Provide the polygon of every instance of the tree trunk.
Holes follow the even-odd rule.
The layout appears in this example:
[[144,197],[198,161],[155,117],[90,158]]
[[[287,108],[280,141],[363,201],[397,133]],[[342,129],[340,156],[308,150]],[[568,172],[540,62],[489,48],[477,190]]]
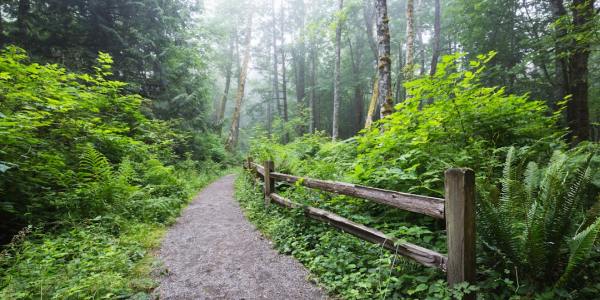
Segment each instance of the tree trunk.
[[[283,47],[280,48],[281,51],[282,61],[282,92],[283,110],[283,114],[284,126],[288,123],[289,119],[288,114],[287,89],[286,66],[286,56]],[[289,134],[286,128],[285,132],[286,131],[283,137],[283,142],[285,143],[289,142]]]
[[[355,134],[363,128],[361,126],[363,117],[363,93],[362,84],[359,76],[360,74],[360,68],[362,55],[362,51],[354,51],[353,49],[351,40],[348,37],[348,44],[350,52],[352,67],[352,74],[354,85],[354,115],[355,125],[353,129]],[[357,37],[357,46],[359,43]]]
[[[333,113],[332,132],[332,138],[334,141],[338,139],[339,133],[339,121],[340,99],[341,69],[341,46],[342,24],[341,19],[338,19],[336,25],[335,58],[334,81]],[[338,7],[340,13],[343,8],[343,0],[338,0]]]
[[232,32],[232,35],[230,39],[228,58],[228,61],[226,67],[226,78],[224,90],[219,106],[216,123],[218,130],[219,134],[221,134],[221,130],[224,119],[224,115],[226,108],[232,75],[233,57],[235,38],[234,34],[238,34]]
[[318,127],[317,126],[318,122],[317,113],[318,115],[317,108],[316,110],[318,101],[316,92],[317,92],[316,80],[317,72],[317,52],[315,48],[316,46],[314,42],[312,42],[311,49],[311,74],[310,79],[311,83],[310,100],[310,122],[309,127],[310,125],[309,131],[312,133],[316,132]]
[[277,109],[279,117],[282,115],[279,97],[279,89],[278,66],[278,59],[277,36],[277,32],[275,6],[275,1],[273,0],[272,3],[273,10],[272,13],[272,28],[273,34],[272,38],[273,50],[273,98],[276,102]]
[[387,9],[387,0],[376,0],[375,4],[376,10],[376,19],[378,43],[378,90],[377,101],[380,106],[380,116],[383,118],[389,115],[393,112],[393,104],[391,84],[391,72],[390,39]]
[[272,133],[272,100],[273,99],[269,98],[267,100],[267,117],[266,124],[267,134],[269,138],[271,137]]
[[377,46],[374,39],[373,32],[373,21],[375,13],[372,5],[371,0],[364,0],[363,11],[363,17],[365,26],[367,41],[371,50],[373,54],[373,60],[377,62],[378,55]]
[[[373,35],[373,25],[376,13],[372,4],[371,0],[364,0],[363,16],[365,24],[367,39],[369,46],[373,54],[374,62],[374,66],[377,71],[378,52],[377,45],[375,42]],[[375,113],[377,105],[378,95],[378,78],[376,73],[373,83],[371,98],[369,102],[367,113],[365,120],[365,124],[364,128],[370,127],[374,120]]]
[[[591,50],[590,39],[584,38],[572,42],[574,49],[569,53],[571,54],[568,61],[569,67],[569,77],[568,81],[569,87],[569,93],[573,96],[567,104],[567,120],[570,131],[569,137],[572,142],[577,143],[584,140],[589,140],[590,132],[590,126],[588,100],[588,62]],[[596,14],[593,0],[574,0],[571,7],[573,19],[573,35],[586,35],[586,31],[593,30],[592,23]]]
[[[567,34],[567,29],[563,26],[555,26],[555,31],[554,35],[555,43],[555,54],[554,52],[555,60],[555,77],[553,91],[554,89],[554,102],[556,103],[563,100],[567,94],[567,90],[569,89],[568,78],[568,72],[567,53],[564,41]],[[565,17],[567,12],[564,6],[563,0],[551,0],[551,8],[554,22],[558,22],[560,18]],[[558,108],[555,104],[554,107],[556,109]]]
[[31,7],[30,0],[19,0],[18,5],[17,18],[16,22],[17,28],[16,41],[23,47],[28,48],[28,43],[29,27],[28,23],[29,13]]
[[[0,15],[0,48],[4,47],[6,40],[4,33],[4,22],[1,12]],[[3,9],[3,5],[1,3],[0,5],[0,11],[4,10]]]
[[406,57],[405,64],[406,74],[406,78],[410,80],[414,74],[414,55],[415,33],[414,5],[414,0],[407,0],[406,15],[407,21],[406,32],[407,30],[406,51]]
[[236,98],[236,103],[235,108],[232,119],[232,123],[229,136],[227,140],[226,147],[229,151],[233,151],[237,145],[239,136],[239,127],[241,110],[246,80],[250,59],[250,53],[252,34],[252,24],[253,10],[254,9],[250,8],[250,12],[248,17],[247,32],[246,36],[244,53],[244,57],[240,73]]
[[284,36],[284,18],[285,20],[283,1],[282,3],[280,13],[280,26],[281,26],[280,30],[282,45],[280,49],[282,61],[282,92],[283,108],[284,130],[285,132],[283,138],[284,143],[289,143],[289,133],[287,132],[287,128],[285,128],[288,122],[288,112],[287,93],[287,89],[286,66],[286,57],[285,50],[283,46]]
[[[592,23],[596,14],[593,0],[572,0],[571,6],[571,14],[572,24],[556,26],[555,39],[555,100],[559,101],[567,95],[571,95],[566,108],[566,118],[569,129],[568,140],[574,144],[590,138],[590,127],[588,97],[588,63],[591,47],[588,35],[589,31],[593,30]],[[551,0],[551,7],[555,22],[568,15],[562,0]],[[584,38],[577,39],[580,35]]]
[[305,13],[304,0],[298,1],[299,5],[298,13],[300,33],[299,40],[298,50],[296,54],[297,58],[297,79],[296,94],[298,103],[304,103],[306,95],[305,88],[305,66],[306,62],[305,55],[306,50],[305,47],[305,42],[304,23]]
[[377,101],[379,93],[378,87],[379,85],[379,81],[376,77],[374,80],[373,87],[372,91],[373,91],[369,105],[369,106],[365,122],[365,128],[369,128],[372,124],[373,122],[373,118],[377,104]]
[[396,102],[399,103],[405,100],[405,91],[403,87],[404,77],[404,67],[403,58],[402,43],[400,43],[398,49],[398,65],[397,69],[396,90]]
[[435,0],[434,25],[434,32],[432,50],[432,57],[430,69],[430,76],[434,75],[437,69],[437,65],[440,53],[441,29],[441,9],[440,0]]
[[[418,23],[415,29],[416,31],[419,50],[420,67],[419,74],[422,77],[425,73],[425,51],[422,33],[423,29],[422,19],[421,21],[420,18],[417,19]],[[422,5],[422,0],[418,0],[417,3],[417,12],[421,12],[423,8]]]

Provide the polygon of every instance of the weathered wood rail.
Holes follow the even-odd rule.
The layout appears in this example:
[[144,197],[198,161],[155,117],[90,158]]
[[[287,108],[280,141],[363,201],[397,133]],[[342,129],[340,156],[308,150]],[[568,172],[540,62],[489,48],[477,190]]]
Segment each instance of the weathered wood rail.
[[[341,182],[329,181],[297,176],[275,172],[274,163],[270,161],[265,161],[263,166],[255,163],[249,158],[244,164],[245,168],[264,180],[264,195],[266,204],[273,202],[288,208],[304,208],[306,216],[321,221],[364,240],[377,244],[397,254],[410,258],[424,266],[437,268],[447,273],[447,278],[449,285],[464,282],[474,283],[476,274],[475,255],[475,183],[474,172],[469,169],[450,169],[445,172],[445,199],[411,194]],[[446,220],[448,253],[446,256],[435,251],[405,242],[401,243],[380,231],[352,221],[328,211],[317,208],[296,203],[275,193],[275,181],[291,183],[323,191],[365,199],[392,207],[426,215],[434,218]]]

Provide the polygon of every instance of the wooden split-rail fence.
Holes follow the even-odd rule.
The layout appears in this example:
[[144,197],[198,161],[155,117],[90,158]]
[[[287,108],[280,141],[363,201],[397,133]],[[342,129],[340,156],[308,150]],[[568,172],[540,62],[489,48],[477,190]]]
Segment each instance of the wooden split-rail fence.
[[[440,269],[447,273],[447,280],[450,286],[462,282],[475,283],[476,270],[475,257],[475,179],[474,172],[470,169],[460,168],[448,169],[445,173],[445,199],[411,194],[341,182],[329,181],[297,176],[275,172],[275,167],[273,161],[265,161],[262,166],[253,162],[249,157],[243,166],[255,175],[264,178],[264,193],[266,204],[273,202],[288,208],[304,208],[306,216],[321,221],[364,240],[377,244],[395,253],[409,258],[423,265]],[[425,215],[446,221],[446,228],[448,252],[447,256],[432,250],[406,242],[399,243],[393,238],[376,229],[357,223],[328,211],[317,208],[296,203],[275,193],[275,181],[285,182],[333,193],[365,199],[392,207]]]

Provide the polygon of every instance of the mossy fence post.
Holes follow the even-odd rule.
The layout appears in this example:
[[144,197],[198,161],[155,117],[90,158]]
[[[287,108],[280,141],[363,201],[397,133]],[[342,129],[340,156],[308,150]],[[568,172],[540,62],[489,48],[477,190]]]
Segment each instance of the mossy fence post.
[[275,182],[271,177],[271,172],[274,172],[274,162],[269,160],[268,160],[264,162],[264,191],[265,205],[269,205],[271,201],[270,195],[274,192],[275,188]]
[[[476,279],[475,232],[475,176],[473,170],[462,168],[460,169],[450,169],[445,172],[445,214],[447,234],[448,255],[447,268],[447,281],[450,286],[463,282],[474,284]],[[464,297],[464,299],[476,299],[473,293]]]

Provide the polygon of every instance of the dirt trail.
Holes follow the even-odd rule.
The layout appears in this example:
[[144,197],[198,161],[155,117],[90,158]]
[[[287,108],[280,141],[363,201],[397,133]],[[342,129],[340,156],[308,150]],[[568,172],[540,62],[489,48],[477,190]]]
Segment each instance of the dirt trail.
[[291,257],[279,254],[271,247],[269,241],[262,237],[255,227],[245,219],[238,204],[234,199],[233,190],[234,175],[227,175],[204,189],[185,210],[181,216],[167,234],[162,244],[159,255],[167,271],[155,293],[161,299],[326,299],[325,293],[306,279],[308,272],[302,265]]

